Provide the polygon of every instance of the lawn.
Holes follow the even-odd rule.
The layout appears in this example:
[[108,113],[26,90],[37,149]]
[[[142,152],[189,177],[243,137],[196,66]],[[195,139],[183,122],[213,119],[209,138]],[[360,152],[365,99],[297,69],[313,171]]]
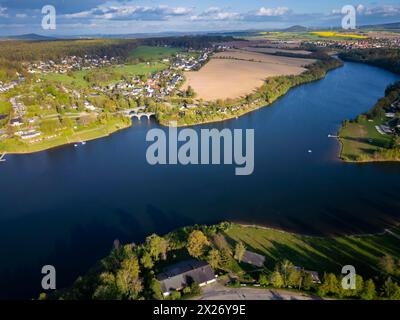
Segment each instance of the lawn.
[[89,86],[89,84],[84,78],[88,71],[75,71],[77,72],[73,72],[73,76],[67,75],[69,74],[49,73],[40,76],[40,78],[44,79],[45,80],[57,82],[62,83],[66,85],[79,87],[81,88]]
[[315,270],[321,272],[333,272],[339,274],[343,265],[353,265],[362,276],[375,276],[379,270],[378,264],[379,258],[386,254],[400,258],[400,226],[391,230],[394,234],[387,233],[380,235],[352,236],[330,237],[314,237],[294,234],[272,229],[258,227],[234,225],[225,232],[227,240],[233,243],[241,240],[249,250],[260,253],[266,256],[266,263],[269,268],[273,268],[276,262],[285,259],[292,261],[296,265],[301,266],[307,269]]
[[81,130],[69,135],[64,134],[54,138],[34,143],[27,143],[14,139],[10,139],[6,141],[0,141],[0,153],[5,153],[3,152],[19,154],[20,153],[32,153],[49,149],[67,144],[69,144],[92,140],[107,136],[119,130],[126,128],[131,125],[118,119],[114,119],[103,125],[92,125],[91,127]]
[[370,121],[366,120],[362,120],[358,122],[347,122],[342,128],[339,135],[342,146],[341,157],[343,160],[352,161],[362,160],[364,158],[368,158],[373,156],[375,152],[384,147],[387,147],[391,139],[389,135],[382,135],[376,130],[375,126],[382,124],[382,122],[378,120]]
[[159,60],[164,58],[168,58],[172,56],[181,51],[179,48],[163,47],[141,46],[139,46],[131,52],[129,56],[135,58],[139,58],[144,59],[149,61],[152,60]]
[[84,79],[85,75],[91,72],[99,72],[104,73],[113,74],[113,78],[109,81],[103,83],[101,84],[105,85],[113,83],[120,81],[122,76],[135,76],[149,74],[160,71],[168,67],[162,63],[139,63],[137,64],[118,65],[109,67],[95,69],[91,70],[87,70],[77,71],[73,72],[72,76],[67,74],[49,73],[41,76],[44,80],[53,81],[62,83],[66,85],[75,86],[81,88],[87,87],[91,84]]

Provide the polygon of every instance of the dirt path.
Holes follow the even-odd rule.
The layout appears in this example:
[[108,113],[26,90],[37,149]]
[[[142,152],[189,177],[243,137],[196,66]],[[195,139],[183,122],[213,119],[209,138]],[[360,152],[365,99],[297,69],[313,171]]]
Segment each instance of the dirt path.
[[226,287],[219,283],[215,283],[217,284],[210,285],[203,288],[203,292],[201,296],[194,298],[197,300],[321,300],[321,298],[317,297],[310,296],[305,294],[299,293],[284,290],[249,288],[244,287],[240,288],[234,288]]

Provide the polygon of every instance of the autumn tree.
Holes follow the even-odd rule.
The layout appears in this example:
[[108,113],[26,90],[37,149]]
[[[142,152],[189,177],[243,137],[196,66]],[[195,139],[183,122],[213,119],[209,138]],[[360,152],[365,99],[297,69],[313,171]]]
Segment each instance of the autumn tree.
[[154,263],[150,254],[146,251],[145,251],[142,256],[140,260],[140,261],[144,268],[148,269],[152,269],[154,265]]
[[137,258],[130,258],[132,259],[127,259],[122,262],[120,270],[116,273],[116,284],[119,291],[123,297],[127,299],[132,300],[137,298],[142,289],[142,284],[139,278],[139,264]]
[[340,291],[339,283],[335,274],[329,273],[324,275],[324,281],[318,290],[319,294],[323,296],[329,294],[338,294]]
[[221,260],[220,255],[218,250],[213,249],[213,250],[210,251],[208,255],[207,260],[210,265],[213,269],[217,269],[219,267],[220,261]]
[[271,275],[270,279],[270,283],[276,288],[282,288],[284,285],[284,280],[280,272],[278,271],[274,271]]
[[362,291],[360,295],[361,299],[364,300],[374,300],[376,297],[376,288],[374,283],[372,279],[370,279],[365,282],[365,283]]
[[203,233],[203,232],[199,230],[195,230],[193,231],[192,231],[188,238],[188,242],[187,247],[189,254],[193,257],[197,258],[203,255],[206,248],[206,247],[210,245],[210,244],[207,238]]
[[246,250],[246,249],[243,243],[241,241],[237,243],[235,247],[235,256],[234,254],[235,259],[239,261],[240,262],[242,261],[244,254]]
[[146,246],[149,253],[152,258],[156,261],[161,257],[162,260],[165,260],[167,255],[168,247],[168,241],[165,239],[155,234],[152,235],[146,238]]

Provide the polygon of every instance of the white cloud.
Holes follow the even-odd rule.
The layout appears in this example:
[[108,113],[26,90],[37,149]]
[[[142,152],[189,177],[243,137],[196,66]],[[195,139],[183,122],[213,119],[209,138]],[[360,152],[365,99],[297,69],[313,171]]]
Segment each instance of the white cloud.
[[27,14],[22,13],[18,13],[14,16],[16,16],[16,18],[19,18],[23,19],[27,17]]
[[7,18],[8,16],[7,12],[6,14],[7,8],[1,7],[0,7],[0,17],[2,17]]
[[235,20],[240,20],[242,17],[242,15],[238,13],[228,11],[228,10],[217,7],[210,7],[203,12],[198,15],[194,15],[189,18],[193,21],[216,21]]
[[193,10],[192,8],[184,7],[171,7],[166,5],[152,6],[144,6],[122,5],[118,6],[98,6],[89,10],[70,14],[66,14],[62,17],[69,19],[81,19],[86,18],[112,20],[153,20],[157,21],[162,20],[166,20],[171,17],[184,16],[189,15]]
[[262,7],[256,12],[256,16],[271,17],[277,16],[281,16],[286,14],[290,12],[290,9],[286,7],[268,8]]

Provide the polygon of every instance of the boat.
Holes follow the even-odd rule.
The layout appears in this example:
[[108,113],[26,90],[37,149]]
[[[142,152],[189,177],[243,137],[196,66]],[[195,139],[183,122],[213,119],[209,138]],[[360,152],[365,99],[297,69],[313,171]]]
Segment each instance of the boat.
[[78,144],[74,144],[74,147],[78,147]]

